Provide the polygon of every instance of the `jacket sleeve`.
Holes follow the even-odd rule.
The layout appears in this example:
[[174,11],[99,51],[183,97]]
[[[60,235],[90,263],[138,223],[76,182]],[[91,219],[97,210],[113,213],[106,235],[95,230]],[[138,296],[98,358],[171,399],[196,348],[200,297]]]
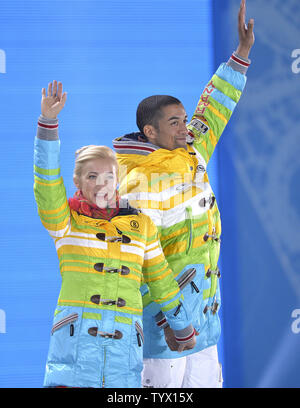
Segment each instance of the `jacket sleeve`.
[[194,334],[194,330],[191,324],[192,318],[192,314],[185,303],[181,292],[177,282],[173,277],[173,273],[168,264],[165,258],[158,238],[157,229],[151,218],[147,217],[149,226],[148,231],[148,236],[144,258],[143,273],[144,281],[150,290],[143,288],[144,294],[143,300],[144,306],[148,305],[152,302],[158,306],[161,311],[158,315],[160,319],[165,317],[171,327],[175,333],[176,340],[180,342],[185,342],[190,340]]
[[64,236],[68,230],[70,225],[70,211],[62,178],[60,172],[59,156],[60,154],[60,142],[58,138],[58,120],[44,118],[43,116],[39,116],[37,134],[34,143],[34,193],[39,215],[44,226],[48,231],[51,237],[55,239]]
[[246,83],[246,77],[245,75],[251,60],[245,60],[234,53],[226,64],[222,63],[205,88],[201,96],[191,120],[187,127],[189,135],[188,140],[202,156],[207,164],[210,159],[222,133],[224,130],[240,98]]

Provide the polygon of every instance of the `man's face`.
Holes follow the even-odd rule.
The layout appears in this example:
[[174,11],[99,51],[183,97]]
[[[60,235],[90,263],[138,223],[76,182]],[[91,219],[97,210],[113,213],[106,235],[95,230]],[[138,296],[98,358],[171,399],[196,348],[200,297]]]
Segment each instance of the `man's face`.
[[160,147],[169,150],[173,150],[177,148],[187,148],[187,144],[186,141],[188,132],[186,127],[187,121],[187,115],[185,110],[182,104],[174,104],[163,107],[161,110],[163,116],[158,122],[158,129],[153,128],[153,137],[149,137],[150,141]]
[[117,170],[114,162],[109,159],[94,159],[86,162],[83,167],[79,180],[74,179],[75,185],[81,190],[83,195],[91,204],[95,204],[100,208],[105,208],[111,204],[113,204],[115,200],[117,183]]

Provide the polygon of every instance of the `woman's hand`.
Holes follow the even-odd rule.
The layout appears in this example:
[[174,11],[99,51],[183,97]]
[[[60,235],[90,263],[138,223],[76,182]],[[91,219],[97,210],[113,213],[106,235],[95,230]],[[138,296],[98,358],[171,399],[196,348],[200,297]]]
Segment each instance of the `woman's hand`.
[[62,83],[55,80],[53,82],[48,84],[47,96],[45,88],[42,89],[41,112],[43,116],[51,119],[55,119],[64,106],[67,98],[67,92],[62,93],[63,88]]
[[254,25],[254,19],[250,19],[247,26],[245,25],[246,5],[246,0],[242,0],[241,3],[238,16],[238,25],[239,41],[239,45],[236,51],[238,55],[242,57],[247,59],[249,55],[251,49],[254,43],[255,39],[253,31]]

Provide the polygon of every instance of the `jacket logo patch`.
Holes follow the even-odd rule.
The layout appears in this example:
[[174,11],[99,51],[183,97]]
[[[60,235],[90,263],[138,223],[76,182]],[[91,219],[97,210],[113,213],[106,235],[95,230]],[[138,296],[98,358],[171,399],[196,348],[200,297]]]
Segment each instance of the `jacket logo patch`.
[[131,222],[130,220],[130,224],[132,228],[137,229],[139,228],[139,224],[136,220],[132,220]]
[[203,134],[206,134],[209,129],[209,127],[203,122],[199,119],[193,119],[190,123],[190,125],[194,127],[197,130]]

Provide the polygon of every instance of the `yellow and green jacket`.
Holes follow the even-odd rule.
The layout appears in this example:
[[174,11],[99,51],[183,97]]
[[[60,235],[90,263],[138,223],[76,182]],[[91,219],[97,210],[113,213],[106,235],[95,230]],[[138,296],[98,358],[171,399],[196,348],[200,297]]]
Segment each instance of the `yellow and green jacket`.
[[119,214],[109,221],[101,219],[94,219],[70,210],[63,181],[60,172],[60,143],[57,132],[58,122],[40,116],[38,124],[38,133],[35,139],[34,156],[34,191],[40,217],[43,225],[53,239],[57,252],[62,283],[54,318],[44,384],[46,386],[63,385],[73,387],[140,387],[140,375],[142,368],[143,343],[144,339],[142,318],[143,306],[140,289],[142,281],[147,285],[152,300],[167,317],[171,326],[175,329],[179,338],[194,334],[191,324],[191,317],[185,307],[183,297],[164,256],[158,237],[156,226],[148,216],[129,206],[127,200],[121,200]]
[[113,144],[119,162],[121,183],[120,188],[121,195],[127,198],[131,204],[152,218],[158,228],[160,241],[167,260],[181,288],[185,298],[194,312],[193,325],[199,333],[196,348],[182,353],[170,352],[163,336],[164,319],[162,315],[157,323],[155,316],[157,309],[151,300],[146,286],[141,288],[144,304],[144,323],[145,337],[144,358],[173,358],[196,352],[217,343],[220,333],[220,323],[217,311],[220,305],[220,298],[218,261],[220,248],[221,222],[216,199],[211,187],[206,169],[218,141],[242,93],[246,81],[244,64],[250,65],[234,53],[229,62],[220,66],[204,89],[188,127],[187,150],[180,148],[170,151],[146,142],[141,142],[137,132],[115,139]]

